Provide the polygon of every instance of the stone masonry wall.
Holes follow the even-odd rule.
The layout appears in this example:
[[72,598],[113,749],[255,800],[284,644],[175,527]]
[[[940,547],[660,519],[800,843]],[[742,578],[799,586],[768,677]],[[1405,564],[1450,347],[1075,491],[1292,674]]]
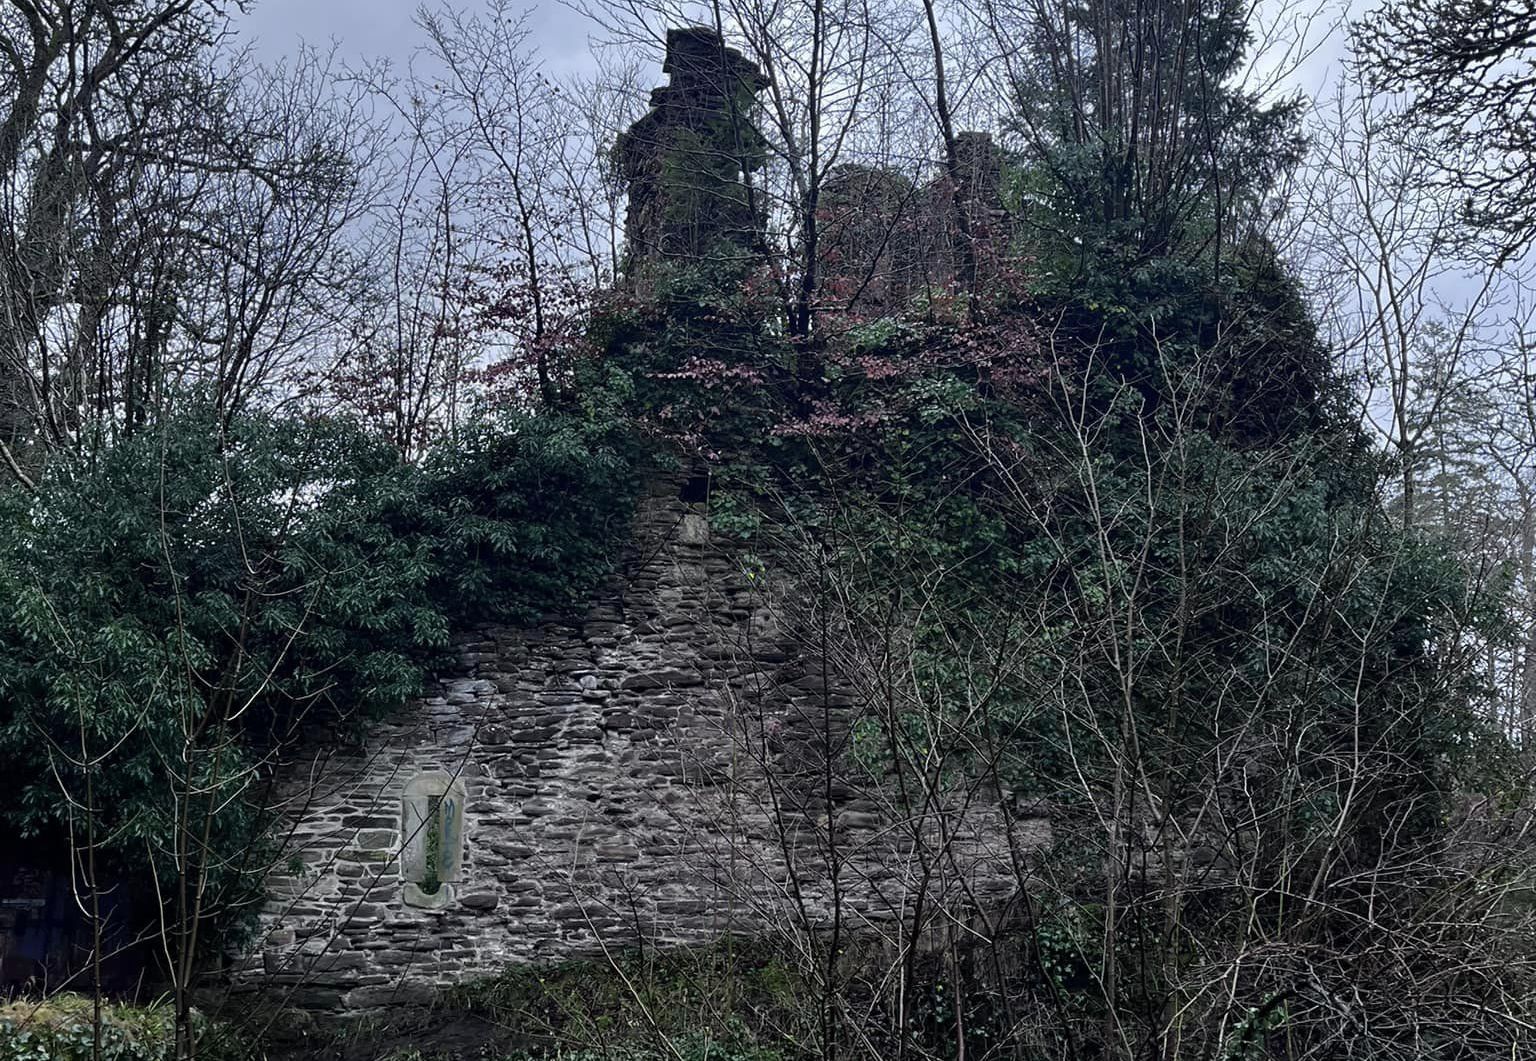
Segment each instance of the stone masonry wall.
[[[634,541],[609,593],[579,622],[485,631],[462,645],[459,671],[355,748],[321,748],[291,768],[281,792],[293,827],[261,917],[257,945],[235,971],[235,987],[293,1007],[354,1012],[427,1001],[442,987],[494,974],[509,964],[588,956],[604,945],[703,943],[725,934],[814,929],[830,917],[835,889],[843,925],[855,930],[899,922],[918,887],[911,832],[869,784],[850,784],[845,741],[858,705],[843,683],[824,680],[820,658],[794,629],[794,590],[748,574],[732,551],[711,539],[702,505],[682,499],[675,483],[664,483],[641,505]],[[405,904],[400,869],[403,791],[412,778],[431,770],[455,775],[465,785],[465,871],[439,910]],[[1003,903],[1014,888],[1008,834],[1038,844],[1046,831],[1042,820],[1003,825],[1000,800],[979,800],[946,823],[967,875],[938,874],[928,883],[929,905]]]

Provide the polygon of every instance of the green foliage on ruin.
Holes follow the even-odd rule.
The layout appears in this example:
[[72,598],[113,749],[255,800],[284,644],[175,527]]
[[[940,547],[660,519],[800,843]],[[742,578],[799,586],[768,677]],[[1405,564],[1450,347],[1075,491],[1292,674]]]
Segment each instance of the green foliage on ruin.
[[142,902],[181,878],[203,886],[204,917],[221,924],[259,898],[266,830],[265,785],[286,749],[317,734],[345,741],[422,690],[424,681],[445,662],[455,633],[484,622],[525,623],[582,606],[611,567],[629,524],[638,451],[624,424],[583,412],[481,419],[418,466],[402,465],[392,448],[342,419],[248,415],[228,421],[190,400],[178,412],[89,458],[52,463],[35,493],[0,491],[0,766],[16,782],[0,816],[6,834],[46,854],[94,846],[98,872],[123,881]]
[[[1274,248],[1232,217],[1263,206],[1270,182],[1296,160],[1292,108],[1220,89],[1244,51],[1237,5],[1196,4],[1194,26],[1215,80],[1195,102],[1225,123],[1221,157],[1192,156],[1184,176],[1143,169],[1124,128],[1073,140],[1064,100],[1043,90],[1017,102],[1031,128],[1058,128],[1039,157],[1009,159],[1006,177],[1024,222],[1008,254],[1024,264],[985,291],[954,286],[872,320],[825,308],[810,335],[790,335],[782,274],[752,255],[645,263],[642,282],[609,298],[587,336],[599,356],[578,362],[568,408],[480,420],[414,467],[354,424],[335,418],[248,414],[231,420],[196,402],[78,460],[59,458],[31,491],[0,492],[0,764],[17,781],[0,826],[45,850],[92,850],[142,896],[174,879],[203,885],[208,920],[222,925],[257,901],[267,819],[262,789],[283,751],[312,732],[349,740],[421,690],[456,634],[481,622],[529,623],[583,605],[610,571],[653,449],[708,467],[714,527],[849,633],[844,659],[865,642],[896,647],[885,671],[868,675],[849,747],[866,778],[983,779],[1005,800],[1040,800],[1052,807],[1054,841],[1004,954],[960,949],[930,963],[912,959],[894,1028],[881,954],[840,953],[818,968],[811,932],[792,956],[731,940],[719,947],[520,970],[458,992],[452,1001],[495,1024],[516,1029],[520,1055],[672,1061],[786,1061],[830,1054],[852,1032],[887,1056],[958,1057],[966,1040],[1020,1035],[1020,1010],[1043,1015],[1014,1056],[1105,1056],[1108,1016],[1153,1042],[1200,954],[1256,937],[1329,973],[1324,957],[1378,962],[1373,979],[1389,982],[1400,968],[1436,966],[1411,917],[1454,892],[1494,884],[1501,867],[1470,884],[1440,875],[1439,847],[1459,798],[1468,791],[1511,800],[1519,791],[1512,750],[1489,729],[1487,676],[1481,662],[1508,634],[1498,579],[1478,584],[1443,544],[1397,524],[1379,485],[1390,470],[1352,414],[1350,387]],[[1116,818],[1113,844],[1135,828],[1198,820],[1203,828],[1236,806],[1250,817],[1194,849],[1243,848],[1244,889],[1221,885],[1151,898],[1097,831],[1106,794],[1129,791],[1154,807]],[[661,162],[668,225],[748,213],[734,155],[689,171],[685,160],[738,133],[717,124],[681,133]],[[1223,1021],[1238,1029],[1234,1056],[1261,1056],[1266,1037],[1289,1031],[1288,972],[1277,963],[1236,982]],[[1206,171],[1248,175],[1239,187],[1206,182]]]

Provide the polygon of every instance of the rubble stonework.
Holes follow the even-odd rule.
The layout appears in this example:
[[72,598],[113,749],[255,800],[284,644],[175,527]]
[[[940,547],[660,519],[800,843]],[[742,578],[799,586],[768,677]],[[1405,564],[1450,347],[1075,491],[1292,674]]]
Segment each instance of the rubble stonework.
[[924,241],[923,226],[917,222],[929,205],[925,200],[929,193],[895,170],[846,162],[827,173],[818,202],[821,245],[820,256],[827,296],[833,304],[876,316],[899,313],[921,286],[919,250]]
[[[1004,903],[1015,882],[1000,800],[979,800],[945,824],[967,877],[919,883],[908,830],[872,784],[849,784],[845,737],[858,704],[825,678],[821,661],[791,629],[792,599],[763,589],[733,550],[712,539],[700,504],[683,500],[670,483],[643,503],[622,572],[582,621],[489,631],[463,644],[459,670],[355,748],[327,748],[292,766],[283,789],[293,827],[260,920],[256,947],[235,972],[236,989],[264,989],[267,1000],[312,1009],[354,1013],[429,1000],[438,988],[496,974],[509,964],[591,956],[599,947],[693,943],[830,920],[833,892],[825,854],[829,837],[837,838],[840,908],[845,929],[889,927],[923,887],[940,908]],[[463,865],[437,909],[410,904],[401,878],[402,800],[413,778],[439,770],[461,780],[465,792]],[[1012,822],[1012,846],[1037,844],[1046,833],[1043,819]]]
[[[763,194],[750,186],[754,173],[766,163],[766,141],[755,123],[758,92],[768,84],[757,66],[725,43],[713,28],[694,26],[668,31],[664,66],[670,83],[652,90],[649,110],[620,136],[614,154],[628,188],[625,240],[629,281],[643,283],[649,262],[739,262],[761,254],[766,216]],[[917,181],[898,170],[843,162],[826,175],[816,203],[821,233],[818,259],[829,303],[875,315],[899,311],[914,295],[931,295],[956,281],[964,257],[955,215],[956,193],[944,175]],[[1014,223],[1002,197],[1003,154],[986,132],[962,131],[955,136],[960,196],[984,279],[1008,248]]]

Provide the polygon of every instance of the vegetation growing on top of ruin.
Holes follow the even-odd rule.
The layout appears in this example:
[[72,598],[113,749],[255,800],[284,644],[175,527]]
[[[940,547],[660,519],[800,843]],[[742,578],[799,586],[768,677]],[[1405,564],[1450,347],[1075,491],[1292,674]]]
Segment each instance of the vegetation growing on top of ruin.
[[[1176,1035],[1198,1056],[1238,1036],[1208,985],[1224,969],[1254,1023],[1243,1042],[1325,1043],[1344,1033],[1327,1001],[1341,991],[1368,992],[1379,1044],[1424,1036],[1431,1009],[1436,1043],[1501,1039],[1498,1019],[1465,1024],[1458,997],[1529,990],[1530,959],[1451,974],[1428,996],[1412,986],[1440,958],[1418,926],[1453,910],[1460,946],[1483,950],[1505,936],[1487,898],[1519,886],[1520,865],[1467,869],[1478,826],[1461,832],[1469,792],[1498,804],[1525,798],[1519,762],[1490,721],[1490,688],[1480,652],[1508,638],[1500,581],[1478,582],[1444,545],[1392,519],[1378,489],[1387,466],[1344,414],[1348,385],[1328,367],[1304,309],[1261,247],[1248,262],[1150,262],[1139,282],[1086,281],[1081,293],[1037,297],[972,320],[863,323],[821,344],[797,346],[772,334],[749,301],[732,302],[730,358],[711,366],[687,317],[647,334],[639,353],[680,352],[650,413],[684,440],[714,458],[716,522],[813,589],[807,607],[837,633],[808,643],[856,674],[857,746],[878,779],[905,778],[898,810],[943,835],[943,802],[985,781],[1020,799],[1048,800],[1057,842],[1042,867],[1018,871],[1037,905],[1016,929],[955,950],[963,971],[937,981],[965,1003],[966,1050],[984,1050],[990,962],[1068,970],[1006,985],[1009,1036],[1025,1057],[1103,1050],[1108,1027],[1142,1044]],[[935,981],[909,966],[889,972],[894,1025]],[[1306,977],[1246,956],[1248,946],[1306,957]],[[829,962],[810,928],[803,935],[812,969]],[[842,1004],[859,994],[848,984],[816,980]],[[1392,954],[1360,974],[1361,954]],[[838,1035],[866,1034],[843,1018]]]
[[[828,939],[810,924],[789,930],[803,949],[802,971],[837,1005],[812,1053],[883,1049],[849,1011],[867,989],[913,1056],[956,1056],[994,1049],[982,1030],[1004,1026],[1009,1056],[1310,1056],[1347,1040],[1369,1056],[1497,1048],[1529,1010],[1536,956],[1510,932],[1527,870],[1518,860],[1480,861],[1485,818],[1529,798],[1519,757],[1497,728],[1486,654],[1510,642],[1503,577],[1474,569],[1388,504],[1382,485],[1398,471],[1360,425],[1352,382],[1335,364],[1296,282],[1269,241],[1237,219],[1261,205],[1296,158],[1295,110],[1225,93],[1223,71],[1241,61],[1241,13],[1223,3],[1201,9],[1192,32],[1221,38],[1201,104],[1234,115],[1219,159],[1238,183],[1217,187],[1146,163],[1116,138],[1066,145],[1064,158],[1012,157],[1013,180],[1039,191],[1042,239],[1012,228],[990,264],[970,291],[957,268],[945,293],[874,317],[829,304],[812,337],[778,327],[780,296],[765,273],[678,270],[653,305],[605,326],[609,360],[635,368],[641,420],[711,461],[715,522],[801,581],[808,654],[831,656],[850,678],[859,719],[846,745],[933,867],[952,858],[947,803],[994,790],[1051,807],[1052,851],[1015,867],[1026,910],[949,947],[946,971],[873,963],[865,979],[842,980]],[[937,1045],[911,1031],[917,1001],[938,984],[957,1000],[955,1022]],[[1425,971],[1444,966],[1444,917],[1458,952],[1519,954],[1509,963],[1454,963],[1431,986]],[[919,911],[900,927],[910,938],[947,930],[946,912]],[[1372,1017],[1372,1029],[1355,1028],[1332,1000],[1349,995]],[[1466,997],[1522,999],[1507,1010],[1464,1011]],[[835,853],[839,834],[830,826],[817,841]]]

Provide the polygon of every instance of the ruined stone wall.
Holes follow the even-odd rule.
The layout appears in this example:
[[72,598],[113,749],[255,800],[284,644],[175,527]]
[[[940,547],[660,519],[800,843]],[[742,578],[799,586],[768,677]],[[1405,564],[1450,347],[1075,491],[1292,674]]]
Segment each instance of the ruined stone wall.
[[[910,309],[913,299],[942,293],[958,283],[963,270],[965,242],[956,217],[956,193],[937,161],[914,177],[894,169],[846,163],[828,172],[818,203],[823,291],[829,305],[863,316],[898,315]],[[1009,269],[1009,259],[1018,254],[1023,231],[1021,221],[1004,204],[1005,155],[986,132],[962,131],[956,134],[959,192],[970,230],[970,241],[983,291]]]
[[663,69],[670,81],[651,92],[649,109],[619,137],[614,154],[628,186],[625,243],[631,281],[648,261],[728,263],[755,255],[765,221],[762,202],[748,193],[747,176],[765,162],[766,144],[752,120],[756,94],[766,83],[757,66],[727,46],[713,29],[697,26],[673,28],[668,32]]
[[[463,644],[460,667],[437,691],[376,730],[362,748],[321,748],[293,765],[282,791],[292,827],[252,951],[235,972],[236,990],[262,990],[268,1000],[310,1008],[359,1011],[427,1001],[438,988],[497,973],[509,964],[590,956],[599,946],[704,942],[726,934],[813,929],[830,918],[833,892],[827,854],[835,848],[840,909],[847,929],[887,925],[901,918],[917,887],[910,830],[870,783],[849,783],[846,735],[859,705],[835,680],[827,681],[813,644],[795,632],[793,588],[745,571],[740,557],[710,536],[702,505],[681,499],[675,483],[661,485],[641,507],[634,541],[609,592],[580,622],[486,631]],[[402,797],[413,778],[433,770],[452,773],[465,791],[463,873],[433,910],[407,904],[401,875]],[[1009,843],[996,800],[980,800],[949,822],[968,879],[943,875],[929,884],[930,903],[1002,903],[1013,890]],[[1039,842],[1044,822],[1013,823],[1013,837]]]

